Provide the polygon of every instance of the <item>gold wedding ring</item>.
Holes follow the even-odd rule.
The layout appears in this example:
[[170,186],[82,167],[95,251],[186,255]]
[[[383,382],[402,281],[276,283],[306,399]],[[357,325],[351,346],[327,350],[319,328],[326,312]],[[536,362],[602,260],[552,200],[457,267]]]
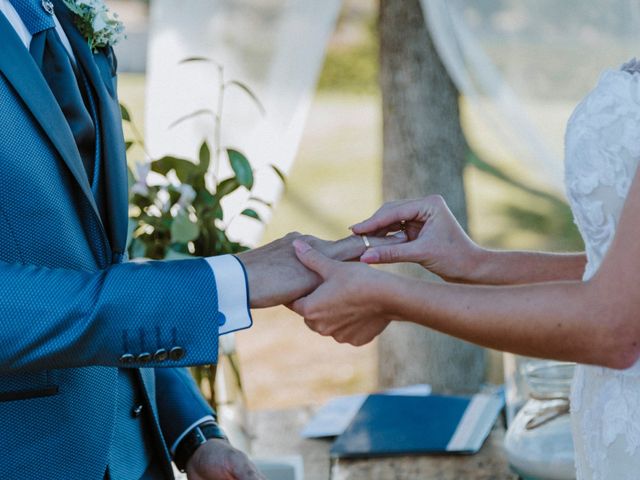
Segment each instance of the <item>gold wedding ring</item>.
[[371,244],[370,244],[369,240],[366,235],[363,234],[359,236],[362,238],[362,239],[365,245],[366,249],[367,249],[371,248]]

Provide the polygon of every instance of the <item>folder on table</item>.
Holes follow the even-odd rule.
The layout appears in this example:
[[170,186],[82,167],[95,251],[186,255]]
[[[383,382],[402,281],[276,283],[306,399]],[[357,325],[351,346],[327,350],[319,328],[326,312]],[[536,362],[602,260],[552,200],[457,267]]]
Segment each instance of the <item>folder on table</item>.
[[386,395],[370,395],[366,400],[345,432],[337,438],[331,448],[331,456],[335,458],[349,458],[432,453],[474,453],[478,451],[490,432],[504,404],[503,395],[478,394],[470,397],[432,395],[419,397]]

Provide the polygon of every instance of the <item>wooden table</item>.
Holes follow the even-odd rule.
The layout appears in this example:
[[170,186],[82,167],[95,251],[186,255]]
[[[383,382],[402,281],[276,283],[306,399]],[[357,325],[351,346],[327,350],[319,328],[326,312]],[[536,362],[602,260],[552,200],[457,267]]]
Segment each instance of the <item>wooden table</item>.
[[261,458],[290,455],[300,455],[304,458],[305,480],[414,480],[418,479],[449,480],[514,480],[518,478],[509,469],[503,449],[504,430],[500,425],[495,428],[479,453],[469,456],[438,455],[432,456],[408,456],[361,460],[342,460],[331,463],[329,456],[330,441],[301,439],[299,433],[314,412],[310,407],[288,410],[251,412],[250,418],[255,436],[253,443],[253,456]]

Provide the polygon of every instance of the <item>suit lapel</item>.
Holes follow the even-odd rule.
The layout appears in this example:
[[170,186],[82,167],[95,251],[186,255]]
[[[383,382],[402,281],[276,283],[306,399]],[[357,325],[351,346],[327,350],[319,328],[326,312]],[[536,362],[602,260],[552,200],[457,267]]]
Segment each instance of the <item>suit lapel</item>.
[[54,0],[56,15],[68,38],[77,61],[82,67],[97,96],[98,112],[98,126],[102,134],[103,168],[107,213],[107,222],[110,243],[115,254],[123,254],[126,247],[128,220],[128,187],[126,165],[126,156],[119,105],[117,101],[111,62],[104,52],[93,53],[88,46],[87,42],[74,25],[73,15],[61,0]]
[[69,126],[55,98],[40,71],[27,50],[4,15],[0,11],[0,44],[2,48],[0,55],[0,71],[16,91],[41,127],[44,133],[50,140],[69,169],[91,206],[101,225],[100,215],[87,178],[86,172]]

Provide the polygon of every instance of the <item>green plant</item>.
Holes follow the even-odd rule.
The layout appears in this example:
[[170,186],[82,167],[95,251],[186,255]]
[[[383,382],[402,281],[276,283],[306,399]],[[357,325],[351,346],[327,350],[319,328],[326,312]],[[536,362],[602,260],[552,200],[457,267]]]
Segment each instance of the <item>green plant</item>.
[[[245,92],[255,103],[260,113],[264,113],[264,109],[257,97],[248,86],[236,80],[225,80],[223,66],[205,58],[195,57],[180,62],[211,62],[217,67],[218,77],[216,88],[218,97],[216,110],[201,109],[175,121],[172,127],[190,118],[200,115],[210,115],[213,120],[213,146],[204,138],[200,146],[198,158],[191,159],[166,156],[153,160],[146,151],[144,140],[126,107],[121,105],[122,120],[129,125],[134,138],[126,142],[127,150],[136,144],[146,152],[146,162],[136,165],[135,172],[129,169],[130,193],[130,231],[128,249],[130,258],[165,259],[174,259],[232,254],[247,250],[247,246],[230,239],[227,234],[227,227],[232,219],[226,219],[221,202],[227,196],[239,189],[245,189],[251,194],[254,188],[254,169],[248,159],[240,150],[220,144],[225,92],[230,88],[238,88]],[[213,404],[216,400],[214,387],[216,371],[215,366],[195,367],[193,374]],[[242,387],[237,359],[231,351],[226,355],[241,393]],[[219,178],[221,162],[229,162],[233,174],[226,178]],[[245,208],[240,214],[262,222],[261,218],[254,208]],[[251,195],[250,201],[260,203],[271,209],[270,203]],[[285,176],[274,166],[270,166],[283,181]],[[151,171],[156,175],[153,182],[149,179]]]

